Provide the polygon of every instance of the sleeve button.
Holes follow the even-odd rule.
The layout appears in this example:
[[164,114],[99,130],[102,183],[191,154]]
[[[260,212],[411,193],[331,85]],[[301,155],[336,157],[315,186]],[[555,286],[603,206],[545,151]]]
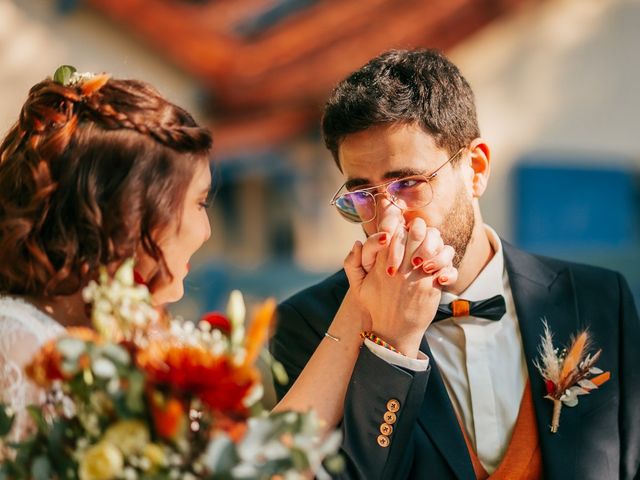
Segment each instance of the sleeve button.
[[392,399],[387,402],[387,410],[393,413],[395,413],[399,411],[400,407],[400,403],[397,399]]
[[380,432],[384,435],[388,436],[392,434],[393,430],[393,427],[390,425],[386,423],[384,423],[380,425]]
[[390,440],[388,436],[384,435],[379,435],[377,438],[377,442],[379,446],[383,448],[387,448],[390,444]]
[[397,418],[397,416],[392,412],[388,411],[384,414],[383,418],[386,424],[392,425],[396,422]]

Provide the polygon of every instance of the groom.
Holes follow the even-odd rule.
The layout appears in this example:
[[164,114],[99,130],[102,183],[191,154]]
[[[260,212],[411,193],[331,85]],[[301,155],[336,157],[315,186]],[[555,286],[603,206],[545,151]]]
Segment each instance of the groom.
[[[361,223],[369,239],[386,231],[394,240],[374,261],[387,263],[362,272],[369,287],[354,293],[369,316],[368,330],[351,374],[342,417],[345,478],[384,479],[420,478],[449,479],[498,478],[507,479],[640,479],[640,322],[625,279],[616,272],[527,254],[504,241],[482,221],[479,200],[487,187],[490,171],[490,147],[480,138],[472,90],[455,65],[437,51],[387,51],[338,84],[327,103],[322,123],[324,139],[346,181],[332,202],[349,221]],[[276,387],[281,398],[303,370],[320,342],[345,341],[330,334],[330,325],[350,286],[343,271],[285,301],[279,308],[279,323],[271,345],[274,356],[283,363],[290,376],[290,385]],[[588,328],[594,350],[603,349],[596,367],[610,373],[610,380],[580,398],[577,406],[562,408],[557,434],[550,431],[553,403],[545,398],[547,385],[534,364],[546,318],[555,346],[565,346],[576,333]],[[424,277],[429,275],[429,255],[413,256],[407,237],[422,223],[441,238],[456,251],[450,276],[458,275],[453,285],[416,281],[414,266]],[[415,292],[428,299],[416,310]],[[399,271],[389,259],[404,256]]]

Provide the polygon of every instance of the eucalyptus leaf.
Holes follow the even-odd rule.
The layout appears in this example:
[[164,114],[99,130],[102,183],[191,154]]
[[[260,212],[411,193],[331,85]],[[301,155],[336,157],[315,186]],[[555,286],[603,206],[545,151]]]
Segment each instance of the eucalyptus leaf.
[[204,455],[204,462],[209,470],[217,472],[222,472],[231,470],[238,460],[238,456],[233,441],[226,434],[217,434],[210,442]]
[[106,379],[110,379],[114,377],[117,373],[117,369],[114,363],[109,359],[102,357],[100,357],[95,359],[92,363],[91,367],[95,376],[99,378]]
[[140,413],[144,411],[144,403],[143,399],[144,391],[144,377],[142,373],[134,370],[129,377],[129,385],[126,394],[126,399],[125,401],[127,409],[131,412],[136,413]]
[[48,458],[44,455],[41,455],[36,458],[31,466],[31,475],[34,480],[49,480],[52,476],[52,469],[51,464]]
[[296,448],[292,448],[290,453],[294,468],[298,471],[304,471],[308,469],[310,465],[307,456],[305,452]]
[[12,427],[14,420],[15,416],[8,413],[7,409],[4,405],[0,405],[0,437],[7,435],[10,431]]
[[65,426],[63,422],[59,420],[54,422],[50,429],[48,436],[48,447],[53,459],[64,457],[62,447],[64,439],[64,434]]
[[72,376],[76,374],[78,370],[78,364],[76,360],[73,360],[63,359],[61,366],[62,373],[66,374],[64,375]]
[[34,447],[36,442],[36,438],[32,438],[28,440],[15,445],[16,453],[16,464],[21,465],[29,465],[32,455],[32,451]]
[[34,405],[27,406],[27,411],[34,421],[39,431],[43,432],[47,432],[49,428],[47,424],[39,407]]
[[65,359],[72,360],[77,360],[82,354],[86,352],[86,343],[80,339],[69,337],[63,337],[57,341],[57,348],[62,354]]
[[345,469],[346,465],[345,460],[343,456],[339,454],[335,454],[327,457],[323,463],[323,465],[329,473],[336,474],[341,472]]
[[66,86],[73,75],[77,70],[75,67],[68,65],[61,65],[55,72],[53,78],[55,82]]
[[124,348],[117,344],[109,343],[102,348],[104,355],[119,365],[126,366],[130,365],[130,354]]
[[289,378],[287,373],[282,363],[274,359],[271,365],[272,374],[276,382],[281,385],[285,385],[289,383]]

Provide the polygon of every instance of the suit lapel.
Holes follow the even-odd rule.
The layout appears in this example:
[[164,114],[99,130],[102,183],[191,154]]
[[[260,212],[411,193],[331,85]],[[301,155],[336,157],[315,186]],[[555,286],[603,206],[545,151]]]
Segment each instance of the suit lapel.
[[544,398],[546,393],[541,375],[533,363],[538,356],[538,347],[543,331],[542,319],[546,319],[554,337],[554,345],[565,346],[571,337],[579,329],[579,320],[575,305],[575,292],[570,272],[566,269],[559,271],[553,270],[536,257],[520,251],[503,241],[506,267],[517,313],[533,398],[546,478],[562,478],[568,480],[575,478],[576,451],[579,439],[578,410],[567,407],[563,408],[560,419],[560,427],[557,433],[551,433],[549,428],[552,415],[552,402]]
[[475,475],[464,438],[460,429],[458,421],[439,370],[425,338],[421,344],[421,351],[429,356],[430,360],[431,370],[424,400],[418,418],[420,424],[459,479],[474,479]]

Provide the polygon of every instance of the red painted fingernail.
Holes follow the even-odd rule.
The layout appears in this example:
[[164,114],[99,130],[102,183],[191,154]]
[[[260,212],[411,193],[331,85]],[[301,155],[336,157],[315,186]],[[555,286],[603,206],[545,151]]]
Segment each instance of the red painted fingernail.
[[387,234],[385,233],[380,236],[378,242],[382,245],[386,244],[387,240]]
[[435,265],[432,263],[427,263],[427,264],[423,266],[424,271],[428,273],[432,270],[434,269]]
[[396,268],[392,266],[390,266],[389,268],[388,266],[387,272],[389,276],[394,276],[394,275],[396,272]]
[[439,280],[441,283],[445,283],[449,280],[447,276],[441,276],[439,279]]
[[420,257],[417,257],[413,258],[412,262],[415,267],[417,267],[423,263],[423,259]]

